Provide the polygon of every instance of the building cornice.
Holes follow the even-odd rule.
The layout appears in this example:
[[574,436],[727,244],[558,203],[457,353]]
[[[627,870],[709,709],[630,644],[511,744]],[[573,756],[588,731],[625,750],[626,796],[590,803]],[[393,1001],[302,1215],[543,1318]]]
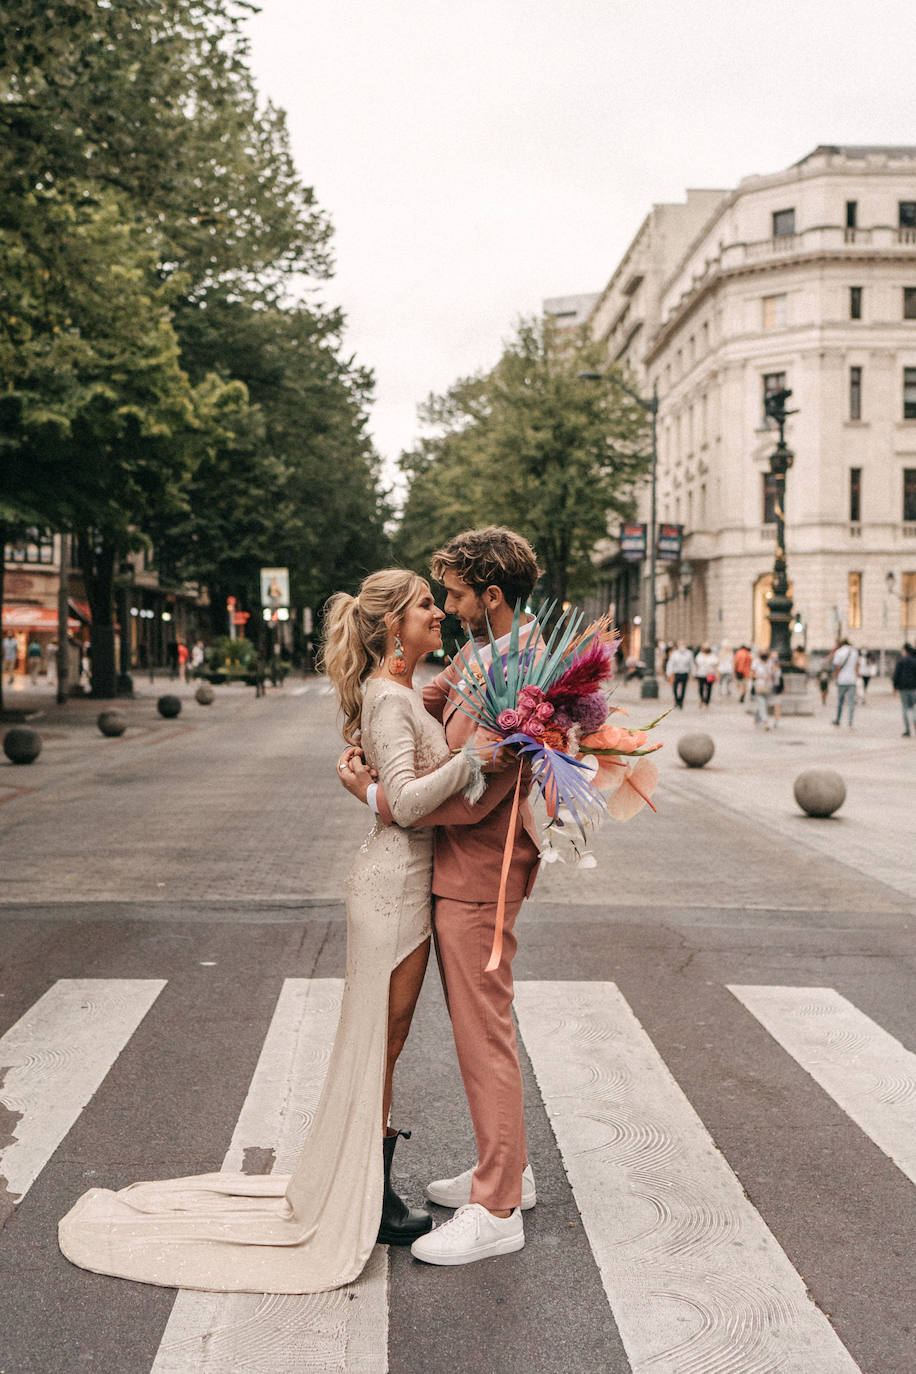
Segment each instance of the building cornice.
[[[777,255],[725,268],[715,267],[707,271],[691,293],[686,295],[672,314],[655,332],[644,355],[644,364],[650,367],[671,339],[721,286],[735,280],[764,276],[779,272],[823,266],[830,263],[881,264],[899,262],[916,267],[916,242],[887,248],[852,249],[841,247]],[[727,250],[755,246],[742,243],[728,246]]]

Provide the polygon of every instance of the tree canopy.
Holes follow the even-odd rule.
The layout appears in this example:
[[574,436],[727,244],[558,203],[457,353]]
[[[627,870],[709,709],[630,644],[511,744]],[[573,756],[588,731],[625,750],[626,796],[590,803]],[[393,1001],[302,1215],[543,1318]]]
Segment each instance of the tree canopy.
[[241,0],[70,0],[64,4],[12,0],[0,40],[0,508],[12,528],[26,520],[77,534],[93,613],[93,690],[108,696],[114,685],[112,567],[128,548],[153,538],[164,575],[205,579],[254,600],[259,563],[289,562],[297,594],[312,602],[359,577],[361,557],[376,559],[386,543],[378,464],[365,430],[372,375],[342,356],[342,318],[316,296],[331,271],[329,221],[293,164],[284,114],[258,98],[248,66],[244,21],[254,7]]
[[[649,468],[646,412],[613,381],[620,374],[608,366],[603,346],[583,331],[562,331],[550,317],[521,320],[494,368],[459,380],[442,396],[432,396],[420,412],[429,433],[414,451],[401,455],[408,491],[397,536],[397,548],[402,557],[418,570],[428,566],[430,552],[461,528],[497,523],[509,525],[530,539],[543,566],[545,594],[560,601],[589,584],[594,547],[608,535],[610,520],[633,515],[635,487]],[[578,373],[598,370],[608,378],[599,384],[579,377]]]

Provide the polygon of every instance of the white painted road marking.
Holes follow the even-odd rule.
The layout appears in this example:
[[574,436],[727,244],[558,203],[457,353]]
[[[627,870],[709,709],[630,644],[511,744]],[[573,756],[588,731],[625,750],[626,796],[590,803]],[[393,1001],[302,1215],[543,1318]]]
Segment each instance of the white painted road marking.
[[729,985],[729,990],[874,1143],[896,1164],[909,1180],[916,1183],[916,1056],[831,988]]
[[759,1215],[614,983],[524,981],[516,984],[516,1007],[521,1031],[603,1281],[634,1374],[848,1374],[859,1369],[824,1316],[808,1298],[805,1285]]
[[165,985],[163,980],[116,979],[82,980],[59,979],[0,1040],[0,1139],[10,1139],[0,1150],[0,1227],[11,1206],[22,1198],[92,1097]]
[[[179,1292],[150,1374],[237,1374],[301,1374],[305,1371],[338,1371],[343,1374],[384,1374],[388,1367],[388,1249],[377,1246],[358,1281],[329,1293],[301,1296]],[[284,985],[223,1166],[223,1171],[242,1171],[248,1151],[277,1154],[270,1172],[290,1173],[320,1097],[338,1020],[343,979],[287,979]]]

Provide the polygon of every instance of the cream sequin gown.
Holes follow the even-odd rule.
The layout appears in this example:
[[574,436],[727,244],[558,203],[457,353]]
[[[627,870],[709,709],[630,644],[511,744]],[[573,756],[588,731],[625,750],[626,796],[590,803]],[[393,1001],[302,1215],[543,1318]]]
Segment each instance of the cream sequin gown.
[[134,1184],[118,1192],[95,1188],[84,1194],[59,1225],[60,1246],[66,1258],[85,1269],[165,1286],[222,1292],[303,1293],[333,1289],[359,1276],[377,1239],[382,1197],[381,1119],[390,973],[430,932],[432,830],[401,828],[433,810],[457,790],[475,788],[472,764],[464,753],[451,757],[441,726],[427,714],[415,691],[387,680],[369,679],[362,717],[362,744],[368,760],[376,766],[397,826],[374,825],[347,878],[347,969],[340,1019],[319,1108],[291,1176],[252,1176],[222,1173]]

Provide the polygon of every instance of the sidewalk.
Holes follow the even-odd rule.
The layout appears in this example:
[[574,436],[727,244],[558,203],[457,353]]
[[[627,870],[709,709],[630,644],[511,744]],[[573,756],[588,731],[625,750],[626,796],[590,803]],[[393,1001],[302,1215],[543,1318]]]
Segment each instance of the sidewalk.
[[[15,688],[4,687],[4,709],[24,714],[22,720],[0,721],[0,739],[19,722],[39,731],[43,751],[33,765],[15,766],[0,751],[0,805],[14,797],[68,781],[88,767],[95,773],[122,765],[129,756],[179,735],[215,726],[256,703],[265,710],[271,699],[293,694],[302,679],[288,678],[285,687],[274,689],[268,683],[265,697],[256,700],[254,688],[241,685],[214,686],[215,700],[211,706],[201,706],[194,698],[199,683],[170,678],[164,673],[151,684],[147,676],[135,678],[135,696],[100,701],[87,696],[70,697],[60,706],[56,701],[56,685],[42,683],[34,689],[27,677],[18,678]],[[104,737],[96,725],[99,714],[114,708],[128,719],[127,731],[120,737]],[[158,713],[157,702],[164,695],[178,696],[182,703],[181,714],[167,720]]]

